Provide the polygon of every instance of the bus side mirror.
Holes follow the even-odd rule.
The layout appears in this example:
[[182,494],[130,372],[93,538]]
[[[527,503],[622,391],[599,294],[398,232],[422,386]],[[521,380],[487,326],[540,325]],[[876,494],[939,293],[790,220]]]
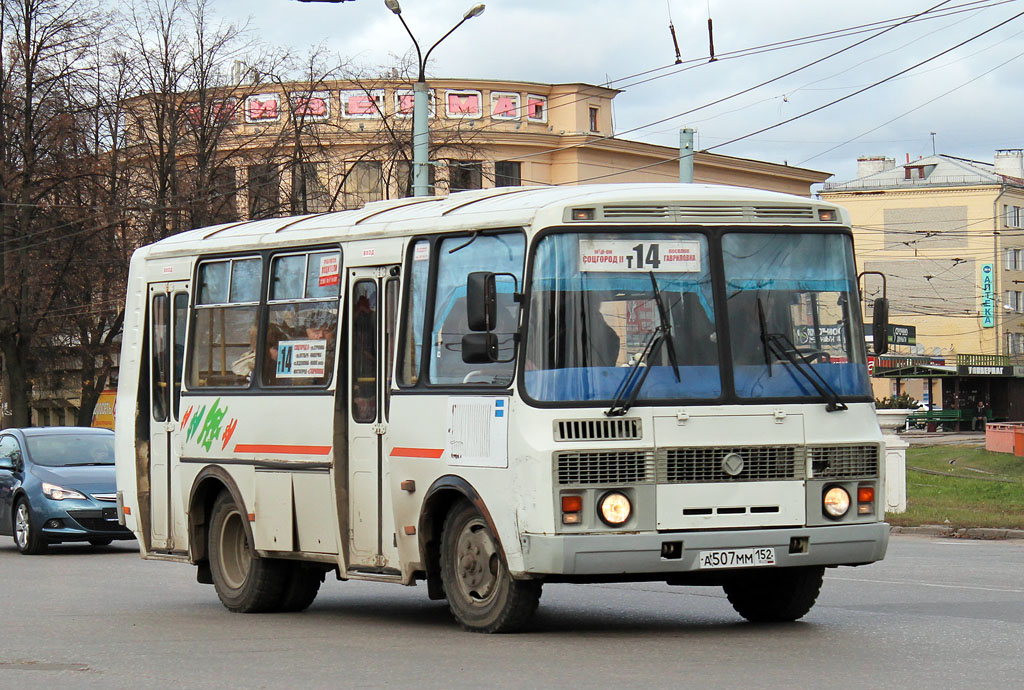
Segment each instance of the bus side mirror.
[[495,274],[491,272],[474,272],[468,274],[466,298],[467,320],[469,329],[478,332],[488,332],[496,326],[497,314],[497,295]]
[[498,339],[496,335],[489,332],[483,333],[470,333],[463,336],[462,341],[462,358],[464,363],[492,363],[498,361]]
[[883,297],[874,300],[873,305],[873,322],[872,326],[873,348],[875,354],[880,355],[885,354],[888,350],[888,318],[889,304],[887,298]]

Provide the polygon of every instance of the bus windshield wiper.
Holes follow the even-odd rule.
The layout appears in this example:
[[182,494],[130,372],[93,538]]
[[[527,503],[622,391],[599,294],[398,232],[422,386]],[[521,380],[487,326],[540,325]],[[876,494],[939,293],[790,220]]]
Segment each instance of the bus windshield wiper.
[[670,364],[672,365],[676,381],[681,382],[677,358],[674,341],[671,331],[671,326],[667,309],[660,291],[654,272],[650,271],[649,273],[652,285],[652,289],[655,301],[657,306],[660,319],[660,324],[664,339],[668,346],[668,356]]
[[842,401],[837,391],[827,382],[801,353],[787,336],[781,333],[769,333],[766,328],[761,301],[759,297],[757,301],[762,343],[765,349],[766,362],[771,376],[771,356],[774,352],[778,357],[791,363],[796,370],[802,374],[826,402],[826,411],[830,412],[848,409],[847,405]]
[[[635,402],[650,369],[646,364],[663,344],[667,343],[669,347],[668,356],[674,371],[677,382],[681,380],[668,314],[653,271],[650,274],[654,298],[658,308],[659,324],[652,332],[640,355],[635,359],[628,374],[618,388],[614,399],[609,409],[605,411],[606,416],[623,416]],[[643,373],[638,371],[643,364]],[[628,391],[628,399],[623,400]]]

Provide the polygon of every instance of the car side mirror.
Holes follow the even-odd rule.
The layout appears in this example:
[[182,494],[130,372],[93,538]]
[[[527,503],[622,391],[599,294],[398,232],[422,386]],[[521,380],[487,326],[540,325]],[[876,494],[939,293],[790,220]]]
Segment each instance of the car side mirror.
[[880,355],[885,354],[888,350],[888,318],[889,304],[887,298],[883,297],[874,300],[873,305],[873,316],[872,331],[873,349],[876,355]]
[[0,457],[0,470],[15,471],[15,465],[11,457]]

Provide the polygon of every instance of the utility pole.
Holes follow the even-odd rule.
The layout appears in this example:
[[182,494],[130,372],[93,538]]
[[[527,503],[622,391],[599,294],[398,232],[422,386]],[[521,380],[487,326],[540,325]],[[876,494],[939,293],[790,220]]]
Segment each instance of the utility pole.
[[692,183],[694,180],[693,146],[694,136],[694,130],[690,128],[682,128],[680,132],[679,183]]

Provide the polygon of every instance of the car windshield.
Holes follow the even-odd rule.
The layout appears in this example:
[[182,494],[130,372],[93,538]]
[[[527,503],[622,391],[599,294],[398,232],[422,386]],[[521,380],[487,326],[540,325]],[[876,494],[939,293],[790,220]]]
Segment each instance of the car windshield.
[[[526,330],[523,380],[527,395],[537,401],[609,401],[615,399],[623,386],[633,388],[626,380],[636,366],[649,367],[635,400],[676,399],[717,399],[722,393],[709,253],[706,238],[698,233],[561,233],[549,235],[538,243],[531,276],[529,318]],[[657,284],[669,323],[662,325],[654,289]],[[660,327],[669,337],[642,356]]]
[[39,435],[26,436],[29,454],[33,463],[40,465],[54,467],[82,465],[114,465],[114,434],[67,434]]

